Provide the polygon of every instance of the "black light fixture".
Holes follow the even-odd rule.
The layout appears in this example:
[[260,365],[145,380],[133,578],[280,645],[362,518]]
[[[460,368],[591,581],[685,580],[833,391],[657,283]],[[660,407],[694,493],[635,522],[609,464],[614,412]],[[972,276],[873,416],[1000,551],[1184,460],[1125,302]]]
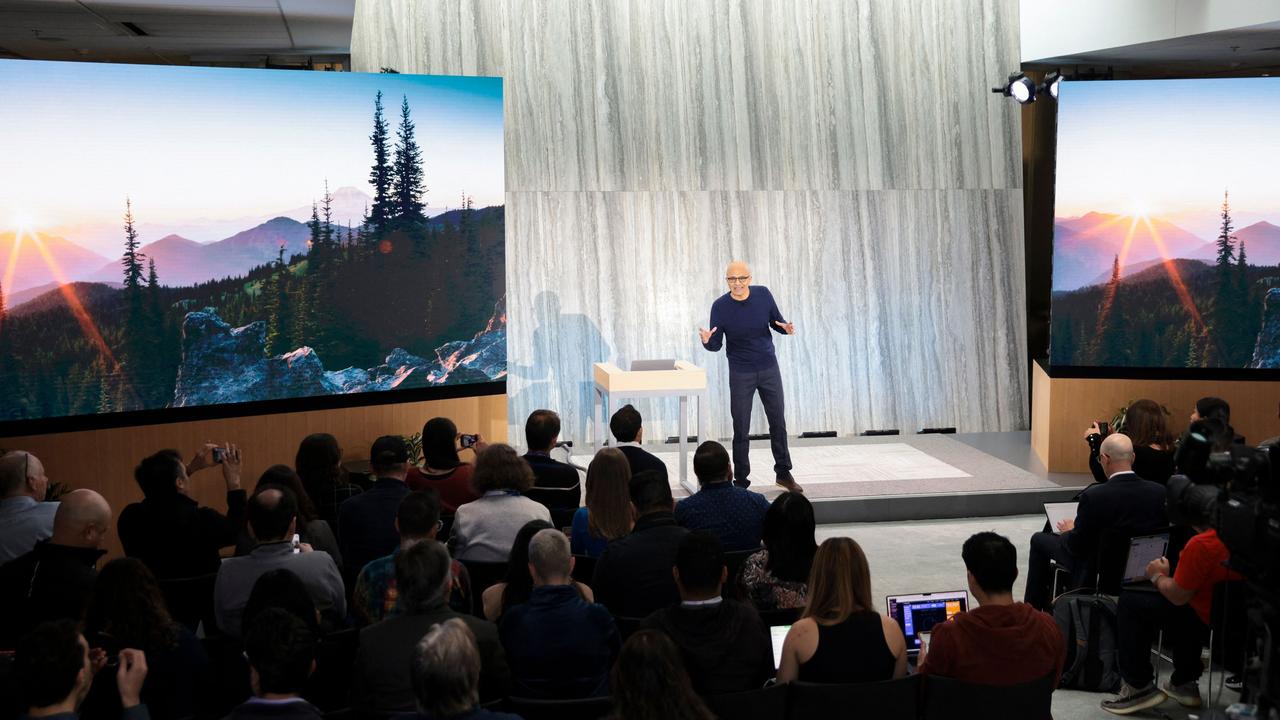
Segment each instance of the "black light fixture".
[[1039,89],[1040,92],[1047,92],[1052,99],[1057,100],[1059,96],[1059,88],[1062,78],[1062,74],[1056,70],[1048,73]]
[[992,88],[992,92],[1012,98],[1021,104],[1027,104],[1035,101],[1036,93],[1036,83],[1020,72],[1010,74],[1004,86]]

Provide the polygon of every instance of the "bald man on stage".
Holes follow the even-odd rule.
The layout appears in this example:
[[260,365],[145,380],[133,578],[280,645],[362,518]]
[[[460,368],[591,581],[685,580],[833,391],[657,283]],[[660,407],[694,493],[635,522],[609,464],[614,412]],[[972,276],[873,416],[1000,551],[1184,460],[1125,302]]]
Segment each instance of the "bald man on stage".
[[734,483],[744,488],[750,485],[749,435],[753,398],[758,390],[767,417],[777,484],[790,491],[804,492],[791,475],[792,465],[787,442],[782,382],[770,330],[787,335],[795,334],[795,325],[784,320],[770,291],[764,285],[751,285],[751,271],[745,262],[734,261],[727,267],[726,276],[729,291],[713,302],[710,315],[710,329],[698,329],[705,350],[717,352],[725,342],[728,362],[733,430],[733,461]]

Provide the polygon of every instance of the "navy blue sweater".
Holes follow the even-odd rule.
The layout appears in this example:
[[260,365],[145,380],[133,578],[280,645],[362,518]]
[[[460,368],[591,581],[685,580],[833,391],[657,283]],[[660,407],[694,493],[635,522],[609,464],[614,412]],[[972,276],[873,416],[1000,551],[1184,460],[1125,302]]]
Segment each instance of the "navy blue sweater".
[[764,286],[752,285],[747,299],[740,301],[735,299],[727,292],[714,302],[711,309],[709,329],[716,329],[704,347],[713,353],[721,348],[722,340],[727,339],[726,353],[731,371],[754,372],[768,370],[776,366],[777,362],[770,330],[783,334],[786,332],[774,322],[785,322],[770,291]]

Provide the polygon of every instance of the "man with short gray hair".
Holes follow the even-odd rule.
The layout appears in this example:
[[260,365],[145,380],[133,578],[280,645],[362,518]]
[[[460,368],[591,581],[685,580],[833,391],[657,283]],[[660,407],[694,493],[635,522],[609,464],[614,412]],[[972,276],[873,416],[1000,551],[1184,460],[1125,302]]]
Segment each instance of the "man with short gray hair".
[[42,462],[31,453],[24,451],[13,451],[0,456],[0,566],[31,551],[37,543],[52,537],[54,518],[59,503],[44,503],[49,483]]
[[469,720],[518,720],[518,716],[489,710],[478,707],[481,660],[474,634],[463,620],[454,617],[432,627],[417,645],[413,658],[412,673],[413,688],[417,703],[418,718],[465,718]]
[[514,694],[525,697],[563,699],[608,695],[608,673],[621,647],[620,635],[611,614],[603,606],[585,601],[571,579],[573,561],[568,540],[560,530],[545,529],[534,535],[528,547],[529,567],[534,586],[528,601],[507,609],[499,624],[500,636],[512,669]]

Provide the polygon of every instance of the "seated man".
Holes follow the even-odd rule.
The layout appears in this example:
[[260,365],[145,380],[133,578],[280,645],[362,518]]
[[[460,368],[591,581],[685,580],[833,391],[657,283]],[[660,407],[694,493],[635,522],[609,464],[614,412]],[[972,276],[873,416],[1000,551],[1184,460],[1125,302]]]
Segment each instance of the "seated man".
[[496,625],[473,616],[460,614],[447,607],[447,596],[451,583],[449,554],[442,544],[433,540],[424,540],[401,551],[396,560],[396,578],[403,614],[389,618],[361,630],[358,650],[353,670],[352,704],[356,709],[379,711],[412,710],[416,704],[410,665],[418,643],[434,625],[456,618],[465,622],[477,639],[481,657],[480,697],[483,703],[507,696],[509,672]]
[[1108,478],[1108,482],[1091,486],[1081,493],[1075,519],[1059,522],[1060,536],[1047,532],[1036,532],[1031,539],[1024,601],[1038,609],[1047,610],[1050,605],[1051,559],[1073,574],[1067,589],[1091,582],[1101,536],[1107,531],[1136,535],[1157,531],[1168,524],[1165,508],[1165,488],[1157,483],[1143,479],[1132,471],[1134,453],[1131,439],[1120,433],[1113,433],[1103,440],[1099,453],[1099,462]]
[[106,500],[95,491],[79,488],[66,494],[57,509],[52,538],[38,542],[33,550],[0,568],[0,647],[11,648],[31,626],[46,620],[69,619],[78,621],[81,617],[97,576],[96,564],[106,551],[104,546],[112,511]]
[[[218,446],[207,443],[188,465],[175,450],[163,450],[144,459],[134,471],[135,478],[144,495],[144,501],[125,506],[118,519],[118,531],[125,555],[142,560],[159,580],[195,577],[218,572],[221,560],[219,549],[237,544],[239,530],[244,526],[246,494],[241,488],[241,454],[234,445]],[[191,474],[220,465],[226,489],[227,512],[225,516],[212,508],[200,506],[188,493]]]
[[678,524],[691,530],[707,530],[718,538],[724,550],[729,552],[759,549],[763,523],[770,504],[764,495],[733,484],[732,470],[728,453],[720,443],[706,440],[697,448],[693,461],[693,468],[699,482],[699,491],[678,503],[673,514]]
[[558,442],[561,424],[558,414],[550,410],[535,410],[526,421],[525,433],[528,452],[523,456],[533,470],[535,477],[534,488],[524,494],[552,510],[576,510],[581,504],[581,478],[577,469],[571,465],[553,459],[550,454]]
[[416,720],[438,720],[442,718],[455,718],[469,720],[520,720],[519,716],[493,711],[479,707],[479,680],[482,664],[474,633],[462,619],[453,618],[433,626],[417,645],[413,656],[412,675],[418,715],[412,717]]
[[679,545],[689,531],[677,524],[672,512],[674,503],[668,481],[657,473],[642,472],[632,477],[629,484],[631,503],[637,519],[630,534],[611,542],[597,563],[591,585],[598,603],[605,605],[615,617],[642,618],[655,611],[677,603],[680,598],[671,570],[675,563]]
[[680,650],[694,689],[700,696],[739,692],[759,688],[774,675],[773,653],[769,631],[751,605],[730,599],[722,599],[722,589],[728,575],[720,542],[710,533],[701,530],[691,532],[680,542],[676,563],[672,570],[681,598],[681,604],[651,614],[642,625],[662,630],[671,638]]
[[401,541],[395,529],[395,521],[401,502],[411,491],[406,482],[408,470],[408,448],[402,438],[388,435],[377,438],[371,447],[370,456],[371,467],[376,478],[372,488],[343,502],[338,508],[339,518],[338,532],[346,573],[344,580],[354,584],[360,571],[367,563],[393,552]]
[[628,461],[632,474],[647,471],[654,471],[667,478],[668,470],[664,462],[644,449],[641,444],[643,440],[642,416],[631,404],[627,404],[614,413],[610,420],[610,430],[617,442],[613,445],[622,452]]
[[250,501],[248,511],[250,532],[258,544],[249,555],[225,559],[216,577],[214,592],[214,608],[217,624],[222,631],[234,637],[241,636],[241,617],[253,588],[259,578],[268,572],[281,568],[289,570],[301,579],[318,611],[335,623],[340,623],[346,616],[346,599],[342,578],[331,556],[323,552],[315,552],[305,543],[295,550],[292,541],[297,525],[297,499],[290,490],[282,486],[269,484],[259,488]]
[[919,672],[953,678],[975,684],[1006,686],[1026,683],[1052,675],[1055,687],[1065,662],[1065,646],[1062,634],[1052,617],[1026,604],[1013,601],[1012,588],[1017,575],[1016,549],[1008,539],[992,532],[979,532],[965,541],[962,550],[970,594],[978,601],[978,607],[932,627],[932,640],[927,649],[923,648],[919,659]]
[[[24,637],[17,650],[14,662],[14,672],[17,685],[22,688],[28,710],[26,717],[39,717],[74,720],[79,707],[91,688],[94,676],[109,661],[104,653],[91,654],[88,644],[79,631],[76,621],[65,619],[40,624]],[[123,720],[148,720],[149,711],[139,698],[147,673],[146,654],[136,649],[122,649],[117,656],[116,684],[121,703]]]
[[609,695],[609,671],[621,647],[620,635],[609,612],[602,606],[584,601],[570,577],[573,563],[568,540],[560,530],[544,529],[534,535],[528,546],[529,569],[534,586],[528,601],[510,608],[502,616],[499,632],[512,671],[513,694],[523,697],[569,699]]
[[321,720],[324,714],[300,696],[315,667],[318,639],[302,620],[280,608],[268,608],[256,616],[246,630],[245,653],[250,668],[250,681],[253,697],[237,707],[227,716],[227,720],[242,720],[250,718],[270,718],[282,720]]
[[54,516],[58,503],[44,503],[49,483],[43,465],[37,457],[25,451],[12,451],[0,458],[0,566],[32,550],[39,541],[48,539],[53,533]]
[[[1201,703],[1198,680],[1203,671],[1201,649],[1207,637],[1215,584],[1231,580],[1240,580],[1241,576],[1225,567],[1230,553],[1210,524],[1210,517],[1204,511],[1189,520],[1197,532],[1181,551],[1176,570],[1171,577],[1168,558],[1160,558],[1151,562],[1146,569],[1146,575],[1158,592],[1130,589],[1121,591],[1117,607],[1119,667],[1123,682],[1118,698],[1101,702],[1102,708],[1114,714],[1126,715],[1157,706],[1170,697],[1185,707],[1199,707]],[[1172,675],[1157,689],[1149,653],[1159,631],[1163,631],[1163,646],[1173,659]]]

